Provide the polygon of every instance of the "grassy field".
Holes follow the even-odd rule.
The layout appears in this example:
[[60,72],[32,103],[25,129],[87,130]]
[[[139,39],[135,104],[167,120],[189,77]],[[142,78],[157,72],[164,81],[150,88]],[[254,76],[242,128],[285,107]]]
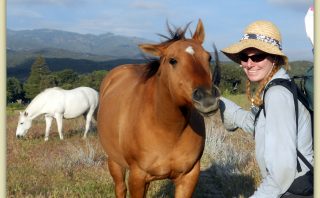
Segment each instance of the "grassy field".
[[[7,197],[114,197],[113,187],[113,183],[108,171],[106,164],[107,157],[102,149],[95,129],[89,131],[87,139],[83,140],[82,137],[84,129],[84,119],[80,118],[64,121],[64,141],[59,140],[55,122],[53,123],[48,142],[44,141],[45,122],[43,117],[34,120],[32,126],[25,139],[15,139],[15,131],[19,112],[17,110],[7,109]],[[201,162],[201,173],[194,197],[198,198],[213,197],[247,197],[252,194],[255,188],[260,181],[258,168],[254,159],[254,142],[251,136],[240,130],[231,133],[226,131],[223,127],[218,114],[205,121],[207,124],[207,136],[205,150]],[[172,184],[169,180],[151,182],[147,197],[173,197],[173,192],[174,188]]]

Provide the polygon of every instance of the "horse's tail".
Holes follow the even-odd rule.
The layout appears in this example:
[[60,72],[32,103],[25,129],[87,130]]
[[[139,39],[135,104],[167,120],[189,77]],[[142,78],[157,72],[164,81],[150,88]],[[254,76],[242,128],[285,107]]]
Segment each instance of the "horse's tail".
[[97,117],[99,106],[100,96],[99,92],[95,90],[96,98],[96,105],[95,109],[93,113],[93,118],[97,124]]
[[219,60],[218,51],[214,43],[213,44],[214,51],[215,65],[212,77],[213,81],[213,84],[217,86],[219,86],[221,78],[221,65]]
[[96,122],[97,122],[97,117],[99,106],[99,102],[93,114],[93,117]]

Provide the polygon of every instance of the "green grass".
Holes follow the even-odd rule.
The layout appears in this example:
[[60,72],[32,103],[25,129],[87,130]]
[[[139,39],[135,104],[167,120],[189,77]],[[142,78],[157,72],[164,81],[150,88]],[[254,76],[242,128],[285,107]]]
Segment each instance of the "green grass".
[[248,99],[246,95],[247,94],[231,94],[227,91],[222,94],[223,96],[224,97],[234,102],[238,105],[245,109],[249,109],[251,104]]

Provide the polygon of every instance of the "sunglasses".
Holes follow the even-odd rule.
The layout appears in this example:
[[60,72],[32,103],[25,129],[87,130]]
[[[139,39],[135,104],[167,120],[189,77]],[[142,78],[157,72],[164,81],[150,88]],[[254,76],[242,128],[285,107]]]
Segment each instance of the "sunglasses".
[[248,55],[244,53],[240,53],[239,56],[240,60],[244,62],[247,62],[250,57],[251,61],[255,62],[255,63],[263,61],[268,55],[269,57],[269,54],[265,53],[261,53],[249,56]]

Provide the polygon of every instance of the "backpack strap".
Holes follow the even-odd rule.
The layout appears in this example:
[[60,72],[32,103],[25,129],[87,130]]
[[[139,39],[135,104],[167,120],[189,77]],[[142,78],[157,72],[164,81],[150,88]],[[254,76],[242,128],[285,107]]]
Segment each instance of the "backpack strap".
[[[309,112],[311,112],[308,103],[307,99],[306,98],[301,91],[300,92],[297,86],[294,82],[287,79],[278,78],[269,82],[267,86],[265,88],[263,96],[263,103],[260,107],[260,109],[256,115],[255,118],[254,122],[254,126],[255,126],[257,119],[262,109],[263,109],[264,115],[266,118],[266,112],[264,106],[265,96],[268,89],[273,86],[278,85],[284,86],[286,88],[293,94],[294,103],[295,107],[296,123],[296,127],[297,137],[298,135],[298,108],[298,100],[307,108]],[[307,159],[302,155],[300,151],[296,147],[297,153],[297,168],[298,172],[302,172],[301,166],[298,160],[299,157],[310,170],[313,174],[313,167]],[[310,113],[311,117],[313,115]]]
[[[297,149],[297,154],[298,156],[304,163],[309,169],[312,174],[313,174],[313,167],[307,159],[306,161],[306,159],[301,152]],[[301,172],[300,170],[299,172]]]

